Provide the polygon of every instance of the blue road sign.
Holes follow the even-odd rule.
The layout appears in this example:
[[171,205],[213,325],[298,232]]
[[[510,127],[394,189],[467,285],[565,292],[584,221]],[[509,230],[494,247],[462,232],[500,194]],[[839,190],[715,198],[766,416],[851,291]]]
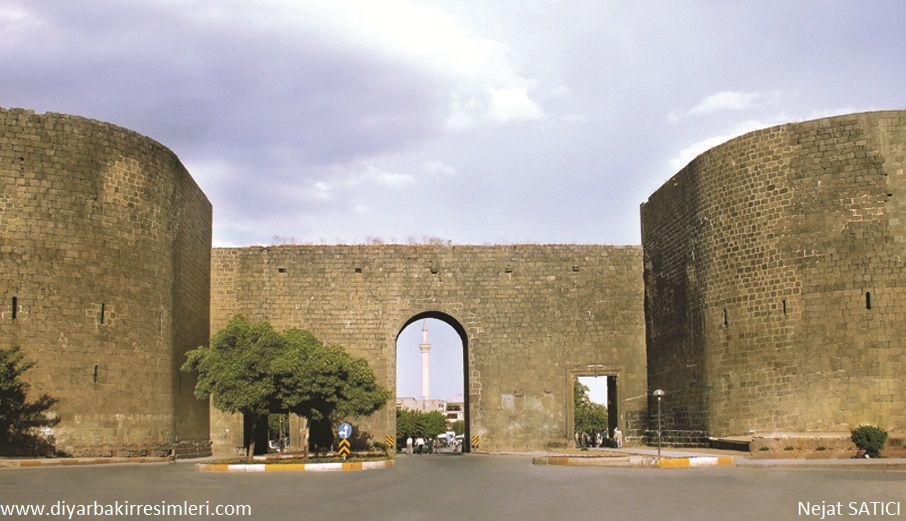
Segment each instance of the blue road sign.
[[341,439],[345,439],[349,438],[352,433],[352,426],[348,423],[344,423],[339,426],[338,431],[339,436]]

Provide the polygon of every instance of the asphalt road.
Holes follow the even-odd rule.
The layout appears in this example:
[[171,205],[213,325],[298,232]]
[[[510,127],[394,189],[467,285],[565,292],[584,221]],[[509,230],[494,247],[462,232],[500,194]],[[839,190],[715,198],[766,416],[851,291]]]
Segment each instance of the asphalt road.
[[[190,503],[206,505],[247,504],[252,508],[247,519],[264,520],[458,521],[505,520],[763,520],[822,519],[816,509],[805,515],[800,504],[822,508],[826,519],[906,519],[906,472],[899,471],[732,468],[725,467],[673,470],[633,468],[599,468],[536,466],[525,456],[470,455],[400,456],[394,469],[351,472],[241,473],[196,472],[191,462],[134,465],[130,464],[55,468],[0,470],[0,505],[15,503],[54,506],[133,504]],[[880,502],[887,515],[866,515],[862,502]],[[148,519],[153,517],[117,515],[115,519]],[[36,519],[32,516],[0,516],[0,519]],[[101,519],[108,516],[74,517],[71,519]],[[852,504],[862,512],[853,516]]]

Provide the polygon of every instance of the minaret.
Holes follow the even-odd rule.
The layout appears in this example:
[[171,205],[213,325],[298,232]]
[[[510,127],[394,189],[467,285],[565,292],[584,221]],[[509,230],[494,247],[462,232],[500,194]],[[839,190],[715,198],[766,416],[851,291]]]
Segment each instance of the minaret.
[[422,392],[423,408],[429,397],[429,353],[431,346],[428,340],[428,333],[426,321],[423,323],[422,336],[422,342],[419,346],[421,352],[422,362]]

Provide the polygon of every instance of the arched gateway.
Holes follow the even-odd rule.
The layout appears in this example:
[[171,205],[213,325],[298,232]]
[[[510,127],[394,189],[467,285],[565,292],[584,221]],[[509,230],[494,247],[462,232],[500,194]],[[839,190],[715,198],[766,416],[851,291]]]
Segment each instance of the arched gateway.
[[[212,257],[212,332],[221,328],[233,315],[241,314],[254,321],[266,320],[279,329],[302,327],[326,342],[342,345],[351,353],[367,359],[384,387],[396,390],[396,340],[400,331],[412,321],[430,317],[442,319],[459,331],[464,347],[465,396],[471,437],[477,437],[483,450],[532,450],[567,445],[572,438],[572,378],[600,371],[618,380],[617,412],[620,424],[630,438],[644,435],[646,404],[646,372],[641,247],[570,245],[449,246],[435,245],[370,245],[366,246],[289,246],[214,249]],[[235,419],[213,412],[211,433],[215,452],[229,452],[239,445]],[[395,434],[395,413],[393,404],[357,424],[377,442]]]

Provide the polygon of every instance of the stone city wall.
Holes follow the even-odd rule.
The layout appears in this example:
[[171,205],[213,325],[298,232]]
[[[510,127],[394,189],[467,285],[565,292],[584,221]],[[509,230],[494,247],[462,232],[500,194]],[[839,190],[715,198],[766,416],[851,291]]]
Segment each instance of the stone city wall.
[[193,397],[194,380],[178,371],[187,350],[206,343],[209,337],[211,205],[174,154],[155,141],[117,126],[75,116],[0,108],[0,347],[20,346],[27,360],[37,364],[25,374],[33,396],[46,392],[59,400],[52,410],[61,419],[53,433],[58,449],[74,456],[113,456],[209,453],[207,406]]
[[[406,325],[429,315],[449,322],[467,338],[466,395],[471,434],[480,436],[481,450],[528,450],[567,445],[572,438],[571,405],[573,376],[616,375],[621,422],[629,437],[644,435],[645,397],[646,381],[642,286],[642,257],[640,247],[556,245],[466,246],[419,245],[373,245],[364,246],[288,246],[213,249],[211,331],[216,331],[237,313],[253,321],[268,321],[278,329],[303,328],[327,343],[342,345],[352,354],[368,359],[383,387],[396,390],[396,338]],[[212,439],[216,449],[231,455],[240,441],[238,418],[212,412]],[[368,419],[353,422],[377,441],[396,434],[394,402]]]

